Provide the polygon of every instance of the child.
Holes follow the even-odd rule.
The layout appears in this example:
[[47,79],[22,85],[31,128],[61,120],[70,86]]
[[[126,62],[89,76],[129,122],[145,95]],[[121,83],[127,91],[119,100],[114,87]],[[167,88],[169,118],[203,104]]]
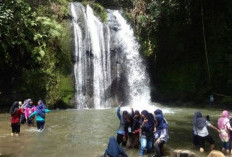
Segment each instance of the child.
[[51,111],[47,109],[46,109],[44,104],[41,99],[40,101],[39,99],[38,104],[36,108],[36,112],[35,110],[29,117],[29,119],[36,115],[36,118],[37,128],[39,132],[42,132],[44,128],[45,120],[45,113],[49,113]]
[[194,132],[195,132],[198,139],[199,144],[200,148],[200,152],[204,152],[205,148],[205,140],[209,142],[211,145],[211,150],[215,149],[214,148],[214,143],[215,143],[213,139],[209,133],[207,127],[210,127],[215,130],[219,132],[220,134],[220,130],[218,129],[207,121],[206,120],[202,115],[201,112],[196,112],[194,113],[193,124]]
[[119,146],[116,140],[112,135],[109,140],[108,147],[106,150],[104,155],[102,156],[105,157],[119,157],[121,155],[123,157],[128,157],[124,150]]
[[22,112],[23,114],[23,109],[21,108],[19,108],[19,104],[18,102],[14,102],[10,109],[11,119],[11,123],[12,131],[11,135],[12,137],[15,133],[16,136],[19,136],[20,132],[20,119]]
[[28,126],[34,125],[34,123],[33,119],[29,119],[29,117],[36,109],[37,108],[33,105],[33,101],[30,99],[28,99],[25,111],[24,112],[25,116]]
[[230,116],[228,111],[224,110],[222,113],[222,115],[218,120],[218,128],[220,129],[220,133],[219,136],[222,142],[222,151],[225,152],[226,150],[226,153],[229,153],[230,147],[230,130],[232,130],[230,123],[229,116]]
[[155,134],[155,148],[157,156],[157,157],[161,157],[163,153],[162,152],[162,148],[164,144],[165,143],[166,143],[169,137],[168,132],[168,126],[163,116],[161,115],[157,115],[155,116],[157,123]]

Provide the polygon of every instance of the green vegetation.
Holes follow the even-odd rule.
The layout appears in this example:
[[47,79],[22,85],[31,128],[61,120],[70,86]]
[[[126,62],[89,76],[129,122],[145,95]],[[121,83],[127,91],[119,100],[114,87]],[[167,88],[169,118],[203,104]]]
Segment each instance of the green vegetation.
[[232,78],[231,68],[232,66],[231,44],[232,40],[231,36],[232,32],[231,25],[232,9],[231,11],[232,1],[218,1],[214,0],[210,1],[202,0],[190,1],[168,0],[170,1],[158,0],[135,0],[133,10],[129,13],[132,17],[138,38],[141,44],[141,53],[147,60],[149,66],[149,70],[152,80],[153,97],[157,100],[165,101],[169,100],[182,101],[208,101],[209,95],[215,92],[216,100],[221,103],[231,104]]
[[51,107],[56,103],[59,108],[59,101],[69,105],[71,103],[67,100],[73,95],[69,92],[65,93],[66,90],[70,91],[74,91],[73,86],[70,85],[63,89],[63,83],[67,84],[71,84],[72,80],[70,78],[71,71],[69,70],[72,66],[71,59],[71,51],[70,30],[67,24],[66,18],[68,15],[68,2],[64,0],[37,1],[33,0],[6,0],[0,6],[0,47],[1,51],[0,56],[0,71],[1,75],[0,84],[0,90],[2,93],[0,96],[0,104],[6,107],[14,101],[17,100],[22,100],[29,97],[35,100],[41,98],[45,100],[47,104]]
[[[107,16],[105,8],[116,9],[123,9],[127,19],[128,17],[134,28],[141,46],[141,53],[147,61],[148,69],[151,79],[152,96],[154,100],[167,101],[182,101],[204,102],[208,101],[210,94],[214,94],[218,103],[230,104],[232,100],[231,92],[232,90],[232,48],[231,44],[232,40],[232,21],[230,20],[232,16],[231,1],[181,0],[112,0],[78,0],[85,5],[89,4],[93,9],[96,15],[100,17],[102,21],[106,21]],[[68,105],[73,96],[74,87],[72,78],[71,45],[70,25],[68,9],[68,0],[50,0],[46,1],[38,0],[5,0],[0,5],[0,71],[1,75],[0,84],[0,105],[9,106],[13,101],[30,97],[36,100],[40,98],[44,99],[49,106],[59,107],[59,104],[63,107]]]
[[107,16],[106,9],[100,4],[94,1],[91,1],[83,0],[81,1],[84,6],[90,5],[94,12],[95,16],[101,17],[99,18],[104,22],[106,22],[107,18]]

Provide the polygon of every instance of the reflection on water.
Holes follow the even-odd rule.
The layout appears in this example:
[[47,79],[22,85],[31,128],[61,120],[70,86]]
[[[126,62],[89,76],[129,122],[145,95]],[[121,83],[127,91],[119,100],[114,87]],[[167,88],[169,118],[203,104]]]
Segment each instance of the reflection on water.
[[[45,128],[43,132],[38,132],[36,128],[34,127],[21,126],[21,136],[17,137],[10,137],[11,130],[10,123],[10,114],[0,114],[0,153],[7,156],[28,157],[28,156],[33,157],[54,157],[100,157],[106,148],[110,136],[112,135],[116,136],[116,132],[119,122],[116,115],[116,109],[108,109],[106,110],[67,110],[53,111],[49,114],[47,114],[46,119]],[[173,148],[179,148],[192,149],[191,141],[192,115],[195,109],[175,109],[175,111],[171,114],[166,113],[166,117],[169,122],[170,134],[170,139],[167,145]],[[137,157],[139,153],[139,150],[130,149],[126,150],[130,157]],[[211,117],[213,124],[216,124],[216,119],[219,115],[219,111],[214,110]],[[206,114],[211,111],[206,110],[202,114]],[[215,135],[215,140],[217,140],[217,135]],[[180,141],[180,136],[182,137],[182,141]]]

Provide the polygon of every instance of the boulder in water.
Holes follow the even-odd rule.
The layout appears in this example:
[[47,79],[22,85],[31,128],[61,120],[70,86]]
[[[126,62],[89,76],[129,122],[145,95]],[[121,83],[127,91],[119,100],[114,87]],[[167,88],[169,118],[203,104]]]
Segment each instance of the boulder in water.
[[195,153],[194,153],[189,150],[174,150],[173,155],[175,157],[196,157]]
[[213,149],[207,157],[225,157],[225,155],[220,151],[214,150]]

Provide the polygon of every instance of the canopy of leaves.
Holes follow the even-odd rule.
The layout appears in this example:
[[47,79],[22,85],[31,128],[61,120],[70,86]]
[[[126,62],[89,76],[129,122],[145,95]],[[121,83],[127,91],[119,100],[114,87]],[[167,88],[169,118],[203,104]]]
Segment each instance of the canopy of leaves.
[[[232,1],[223,1],[211,0],[212,1],[201,0],[135,0],[133,11],[131,13],[138,37],[141,44],[141,52],[147,59],[153,84],[153,95],[155,99],[169,100],[182,100],[191,101],[208,99],[208,95],[212,93],[231,96],[232,86],[231,87],[232,73],[231,69],[232,65],[231,48],[232,36],[232,21],[230,20],[232,16]],[[207,66],[204,44],[202,18],[203,18],[207,48],[208,52],[209,67],[211,76],[211,80],[208,79]],[[217,100],[223,98],[218,96]]]
[[21,100],[29,97],[36,99],[42,98],[49,104],[54,104],[61,98],[59,89],[60,83],[60,78],[65,68],[71,64],[71,52],[64,47],[63,39],[67,37],[68,31],[64,26],[64,18],[67,14],[68,2],[65,0],[52,1],[32,0],[7,0],[0,4],[0,71],[1,75],[0,84],[0,90],[2,93],[0,96],[0,104],[9,104],[15,100]]

